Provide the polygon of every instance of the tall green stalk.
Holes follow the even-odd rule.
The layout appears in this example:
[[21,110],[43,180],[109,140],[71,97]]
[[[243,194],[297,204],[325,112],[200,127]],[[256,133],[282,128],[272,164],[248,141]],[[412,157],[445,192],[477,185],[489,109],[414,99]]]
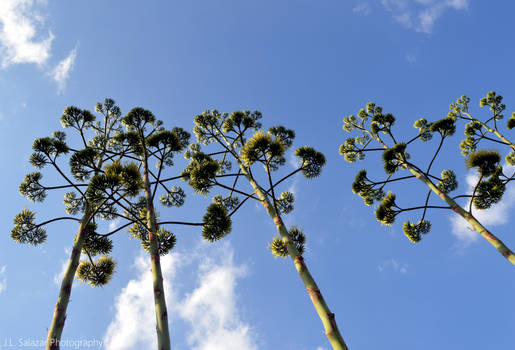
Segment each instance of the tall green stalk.
[[[212,143],[217,144],[219,148],[208,154],[200,151],[200,145],[191,145],[185,156],[192,160],[183,173],[185,178],[197,193],[207,194],[214,186],[230,191],[229,197],[214,196],[213,201],[224,205],[231,216],[249,199],[257,200],[263,206],[274,223],[279,234],[269,246],[274,255],[282,257],[290,257],[309,295],[315,309],[323,324],[327,336],[333,348],[339,350],[348,350],[347,346],[337,326],[335,318],[324,299],[302,256],[304,248],[305,236],[301,231],[288,230],[281,217],[281,213],[287,213],[293,210],[293,193],[283,192],[278,198],[275,193],[275,187],[291,176],[299,172],[309,179],[319,176],[325,161],[324,155],[308,146],[298,148],[294,153],[301,161],[298,168],[274,183],[271,173],[286,163],[285,153],[292,144],[295,135],[294,131],[281,126],[273,126],[267,131],[261,130],[261,112],[235,111],[231,115],[214,110],[205,112],[195,117],[195,132],[198,142],[206,145]],[[263,164],[268,181],[266,190],[258,183],[251,168],[256,163]],[[239,177],[245,178],[252,188],[253,193],[247,193],[245,188],[237,188]],[[230,174],[232,158],[238,166],[237,173]],[[244,134],[249,130],[254,130],[253,135],[247,139]],[[233,185],[227,185],[219,182],[229,178]],[[244,199],[240,202],[234,194],[243,195]],[[210,157],[216,155],[222,159],[216,160]]]
[[163,281],[163,277],[161,268],[159,250],[157,236],[157,228],[155,211],[152,199],[152,194],[148,174],[148,165],[146,151],[142,160],[144,171],[143,179],[147,213],[147,222],[149,245],[149,250],[151,258],[151,263],[154,300],[156,316],[156,326],[158,345],[158,350],[171,350],[167,311]]
[[59,294],[48,333],[47,337],[46,346],[46,350],[58,350],[60,347],[60,342],[66,318],[66,312],[70,297],[74,279],[80,259],[82,249],[87,233],[87,229],[92,213],[87,202],[82,219],[76,236],[74,242],[72,250],[63,278],[60,288]]
[[[167,193],[159,198],[162,204],[168,206],[181,206],[184,202],[184,192],[179,188],[168,189],[163,183],[173,179],[161,179],[164,168],[173,164],[172,158],[174,154],[182,150],[189,142],[190,135],[179,128],[168,131],[161,127],[162,121],[156,119],[150,111],[138,107],[132,109],[122,120],[127,132],[120,132],[117,136],[119,142],[128,146],[130,151],[122,156],[131,159],[138,159],[143,173],[143,187],[145,198],[138,204],[140,211],[132,215],[141,215],[141,220],[145,221],[144,225],[136,224],[131,228],[132,236],[140,239],[144,249],[151,255],[152,284],[156,317],[156,326],[158,350],[171,350],[171,344],[163,277],[160,261],[160,256],[169,252],[175,246],[176,238],[174,234],[161,228],[161,224],[178,224],[202,226],[202,223],[169,222],[165,223],[157,223],[154,201],[159,186],[163,187]],[[155,160],[158,168],[157,174],[152,173],[148,166],[151,159]],[[151,183],[149,176],[154,177]]]
[[[426,212],[428,208],[452,210],[466,221],[504,257],[515,266],[515,253],[471,214],[473,207],[480,210],[487,209],[501,200],[508,184],[515,179],[515,175],[505,175],[500,164],[501,154],[496,150],[477,150],[479,143],[483,141],[493,142],[497,145],[508,146],[512,152],[505,158],[508,164],[513,165],[514,145],[498,131],[498,121],[502,119],[505,106],[501,104],[502,98],[491,91],[485,98],[481,99],[480,106],[489,106],[493,114],[485,123],[469,115],[468,108],[469,97],[463,96],[451,105],[447,117],[430,123],[424,118],[417,120],[413,125],[420,133],[405,143],[398,142],[392,133],[395,117],[389,113],[384,113],[381,107],[372,102],[359,111],[358,118],[354,115],[344,118],[344,131],[351,132],[358,129],[362,136],[348,138],[340,148],[340,153],[344,155],[346,161],[351,162],[364,159],[366,152],[383,151],[382,158],[385,172],[388,176],[386,180],[377,182],[368,178],[366,170],[359,171],[352,186],[353,192],[359,194],[364,200],[366,205],[371,205],[376,201],[383,201],[375,211],[377,220],[386,225],[392,225],[398,213],[414,210],[423,210],[420,220],[416,223],[405,222],[403,228],[405,235],[413,242],[419,242],[422,238],[422,234],[427,234],[431,226],[429,221],[425,220]],[[461,119],[469,121],[464,130],[465,138],[460,145],[462,155],[467,156],[466,162],[467,168],[476,168],[480,176],[471,194],[463,194],[452,197],[448,194],[457,189],[458,185],[454,171],[450,169],[443,170],[438,178],[430,172],[446,138],[455,134],[457,121]],[[386,197],[383,190],[386,184],[397,181],[403,181],[415,177],[429,188],[424,205],[407,208],[402,208],[397,205],[395,195],[390,192]],[[410,157],[406,150],[409,144],[417,140],[424,142],[431,140],[433,135],[440,135],[440,141],[427,167],[421,168],[409,161]],[[449,206],[437,206],[429,204],[430,197],[433,192]],[[406,169],[411,172],[411,176],[391,178],[400,169]],[[455,201],[459,198],[469,198],[468,211]],[[515,126],[515,112],[507,126],[509,130]],[[379,142],[380,148],[368,147],[373,140]],[[389,147],[386,140],[391,140],[394,145]],[[490,137],[489,133],[498,137],[500,141]],[[495,124],[490,128],[489,123]]]
[[261,201],[268,214],[272,219],[281,238],[282,242],[286,245],[288,252],[300,277],[323,324],[326,335],[334,350],[347,350],[348,348],[337,326],[335,318],[335,314],[331,312],[323,297],[321,292],[304,261],[302,256],[297,249],[289,234],[287,229],[282,220],[280,214],[276,211],[274,206],[267,197],[264,191],[248,173],[243,165],[239,162],[240,168]]
[[[418,179],[428,186],[429,188],[449,205],[453,211],[459,215],[469,223],[471,224],[476,231],[499,251],[499,253],[515,265],[515,254],[498,238],[481,224],[471,213],[466,211],[449,196],[438,188],[429,178],[404,159],[403,157],[399,157],[398,160],[404,166]],[[367,131],[367,133],[383,146],[384,149],[388,149],[388,146],[377,136]]]
[[[46,350],[58,350],[66,317],[66,312],[70,296],[74,278],[76,274],[79,264],[83,246],[88,234],[87,228],[90,222],[96,213],[91,207],[86,199],[84,199],[84,207],[83,214],[77,235],[76,235],[68,263],[61,284],[58,298],[47,336],[46,346]],[[118,121],[119,114],[111,110],[114,106],[114,101],[106,98],[105,103],[106,107],[104,117],[104,126],[102,134],[104,140],[100,154],[99,159],[96,164],[94,175],[97,175],[102,167],[104,162],[103,158],[107,149],[107,140],[113,128],[115,128]],[[79,129],[85,143],[83,131],[77,123]],[[102,110],[104,106],[97,104],[97,109]]]
[[431,190],[447,203],[452,209],[456,213],[472,225],[473,228],[484,238],[491,244],[510,262],[515,265],[515,254],[497,237],[482,225],[471,213],[466,211],[445,193],[439,190],[432,181],[431,181],[423,174],[410,165],[406,164],[407,169],[418,179],[428,186]]

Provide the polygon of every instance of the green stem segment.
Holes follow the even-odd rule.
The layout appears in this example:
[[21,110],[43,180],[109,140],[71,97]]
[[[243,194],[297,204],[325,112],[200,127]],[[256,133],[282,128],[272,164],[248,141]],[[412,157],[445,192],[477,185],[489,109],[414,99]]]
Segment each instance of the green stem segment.
[[80,261],[80,257],[83,244],[86,238],[87,232],[86,228],[90,220],[92,213],[88,204],[86,201],[84,214],[76,236],[74,242],[70,258],[62,281],[58,298],[49,330],[47,335],[46,350],[58,350],[60,347],[60,342],[66,317],[66,312],[70,297],[74,277]]
[[157,326],[156,326],[158,345],[159,350],[171,350],[170,336],[168,324],[168,319],[166,303],[163,284],[163,277],[160,263],[160,259],[157,235],[157,226],[155,212],[152,199],[152,193],[150,188],[150,184],[148,176],[148,164],[145,157],[143,160],[144,172],[144,190],[146,199],[147,211],[147,221],[148,235],[150,247],[151,263],[156,318]]
[[424,183],[435,193],[449,205],[452,209],[455,212],[469,222],[476,231],[491,244],[507,259],[513,264],[515,265],[515,254],[498,238],[483,226],[471,213],[466,211],[445,193],[441,191],[423,174],[418,171],[408,164],[406,164],[408,170]]
[[331,312],[323,297],[321,292],[314,279],[308,269],[301,254],[300,255],[289,234],[287,229],[278,213],[266,195],[264,191],[249,174],[243,164],[238,160],[239,166],[260,199],[267,212],[274,222],[283,242],[286,246],[290,257],[293,261],[296,269],[300,277],[308,292],[312,302],[323,324],[327,336],[334,350],[349,350],[337,326],[334,313]]
[[[418,179],[424,183],[436,194],[448,204],[452,209],[455,212],[471,224],[474,229],[491,244],[510,262],[515,265],[515,254],[498,238],[481,224],[471,213],[466,211],[444,192],[440,191],[434,183],[424,174],[416,169],[404,160],[402,160],[404,166]],[[389,147],[378,137],[369,132],[369,134],[376,139],[386,150]]]

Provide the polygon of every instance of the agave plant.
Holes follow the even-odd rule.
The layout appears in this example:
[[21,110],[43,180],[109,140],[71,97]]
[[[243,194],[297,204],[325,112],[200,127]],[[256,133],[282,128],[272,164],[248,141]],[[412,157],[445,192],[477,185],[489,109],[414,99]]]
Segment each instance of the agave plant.
[[[80,136],[81,144],[75,149],[66,144],[66,134],[61,131],[54,132],[52,136],[36,139],[33,144],[33,153],[30,158],[31,164],[39,170],[47,166],[52,167],[62,180],[62,184],[51,186],[43,183],[43,175],[40,171],[27,174],[19,188],[21,194],[34,202],[42,202],[46,197],[48,191],[57,190],[68,190],[63,197],[67,215],[36,223],[35,212],[25,209],[14,218],[14,227],[11,232],[12,239],[18,243],[36,245],[44,243],[47,237],[47,224],[64,220],[71,220],[79,222],[78,232],[75,237],[71,254],[61,284],[59,294],[47,338],[46,349],[58,349],[66,317],[66,312],[75,276],[94,287],[105,285],[110,279],[117,263],[109,256],[113,246],[110,239],[97,233],[96,219],[113,219],[113,207],[111,201],[116,196],[132,196],[137,194],[141,180],[136,177],[131,179],[112,174],[110,184],[103,189],[111,192],[104,200],[93,203],[87,198],[91,187],[104,172],[103,167],[113,162],[112,158],[108,153],[111,148],[110,139],[120,128],[120,110],[112,99],[107,99],[102,103],[97,103],[96,111],[103,117],[101,121],[95,122],[96,117],[91,112],[72,106],[66,108],[61,118],[61,123],[64,128],[74,130]],[[63,166],[63,158],[69,161],[69,172]],[[124,174],[131,170],[130,166],[123,169]],[[81,261],[81,255],[87,258]]]
[[[294,196],[289,192],[278,193],[278,186],[297,173],[301,173],[309,179],[319,176],[325,161],[324,155],[311,147],[305,146],[297,149],[294,154],[300,161],[296,169],[276,180],[273,174],[285,164],[285,153],[292,145],[295,135],[294,131],[281,126],[272,127],[267,130],[262,130],[259,120],[263,117],[260,112],[238,111],[228,114],[214,110],[204,112],[194,118],[195,125],[194,130],[198,143],[191,146],[184,156],[191,161],[181,175],[197,193],[206,194],[216,189],[225,191],[227,195],[216,194],[213,198],[213,203],[223,205],[215,210],[227,212],[230,218],[248,199],[254,200],[263,205],[277,229],[278,234],[269,245],[273,255],[280,257],[290,256],[300,277],[323,324],[328,338],[334,349],[348,349],[339,331],[333,314],[326,303],[319,288],[309,270],[303,256],[306,237],[300,229],[292,227],[288,230],[281,217],[293,210]],[[209,241],[218,240],[225,236],[226,232],[219,230],[211,233],[204,232],[204,238]],[[202,144],[210,151],[202,151]],[[236,165],[236,170],[231,173],[232,166]]]
[[[369,103],[357,114],[344,118],[343,129],[348,132],[357,132],[358,136],[349,138],[340,147],[340,152],[349,163],[364,159],[367,152],[382,152],[382,163],[387,176],[385,180],[376,181],[369,177],[366,170],[361,170],[357,175],[352,185],[352,191],[362,197],[367,206],[380,202],[375,212],[377,220],[386,225],[392,225],[399,214],[410,211],[421,211],[421,215],[417,222],[406,221],[403,225],[403,230],[408,239],[415,243],[421,241],[422,237],[430,231],[431,225],[426,216],[428,209],[452,210],[468,222],[472,228],[497,249],[499,253],[515,265],[515,254],[495,235],[473,216],[473,209],[487,209],[501,200],[508,184],[515,179],[515,174],[506,174],[500,162],[502,158],[499,150],[478,149],[479,144],[490,142],[510,152],[504,158],[509,165],[515,165],[515,145],[500,132],[500,124],[505,108],[501,96],[491,92],[480,100],[480,107],[488,107],[493,114],[483,122],[469,112],[469,97],[463,96],[450,105],[450,111],[445,118],[430,123],[423,117],[413,124],[419,133],[405,142],[400,142],[394,135],[392,128],[396,119],[391,113],[383,113],[383,109],[374,103]],[[477,170],[478,178],[471,193],[451,195],[458,187],[455,172],[451,169],[443,169],[439,175],[431,172],[446,140],[455,134],[458,121],[468,121],[464,128],[465,139],[460,144],[461,154],[466,157],[466,167]],[[429,187],[423,204],[412,207],[400,206],[396,195],[390,191],[385,193],[386,184],[408,180],[417,179]],[[408,147],[417,141],[428,142],[435,136],[439,139],[436,146],[426,165],[415,163],[409,156]],[[430,201],[433,194],[445,202],[445,206],[433,205]],[[515,112],[508,121],[507,130],[515,128]],[[397,173],[406,169],[411,175],[394,177]],[[458,204],[463,199],[468,200],[468,204]],[[375,141],[379,145],[377,148],[371,147]]]

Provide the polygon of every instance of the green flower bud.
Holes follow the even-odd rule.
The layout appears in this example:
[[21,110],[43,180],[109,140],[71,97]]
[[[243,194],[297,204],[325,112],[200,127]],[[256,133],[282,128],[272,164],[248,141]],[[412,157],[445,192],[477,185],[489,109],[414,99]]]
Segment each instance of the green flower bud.
[[122,118],[122,124],[125,125],[128,131],[132,131],[144,128],[145,124],[153,124],[156,120],[156,119],[153,113],[140,107],[134,108]]
[[281,141],[285,149],[288,149],[292,144],[295,137],[295,132],[282,126],[275,126],[270,128],[269,129],[269,133],[274,136]]
[[386,173],[390,175],[395,173],[398,169],[403,163],[403,159],[408,157],[406,152],[405,154],[405,150],[407,146],[405,143],[397,143],[392,147],[384,151],[382,157],[384,164],[384,169]]
[[212,200],[215,204],[223,206],[228,212],[233,210],[238,206],[240,202],[238,197],[234,196],[229,197],[225,197],[225,198],[220,195],[215,195]]
[[14,219],[14,227],[11,231],[11,237],[14,241],[18,243],[25,244],[37,245],[45,242],[47,237],[46,233],[46,229],[35,224],[35,212],[30,211],[27,209],[23,209],[21,213],[17,214]]
[[507,128],[510,130],[514,128],[515,126],[515,112],[513,112],[511,117],[510,118],[507,123]]
[[439,133],[443,136],[451,136],[455,133],[456,129],[455,121],[454,119],[450,117],[446,117],[446,118],[441,119],[432,123],[429,128],[430,132],[435,133],[433,132],[437,132]]
[[482,176],[487,177],[491,175],[496,169],[501,159],[498,151],[479,150],[470,154],[467,159],[466,162],[468,168],[478,168],[478,170]]
[[23,196],[27,197],[30,201],[37,202],[42,202],[46,197],[46,192],[44,187],[38,182],[42,179],[42,174],[38,172],[34,172],[26,175],[23,182],[19,185],[19,191]]
[[308,146],[304,146],[299,148],[295,152],[295,156],[301,159],[302,172],[305,177],[309,179],[316,177],[318,177],[321,173],[322,168],[326,161],[325,157],[322,153],[318,152],[313,148]]
[[65,206],[65,210],[67,214],[74,215],[84,210],[84,201],[82,197],[81,198],[77,198],[77,194],[74,192],[69,192],[65,193],[63,202]]
[[[291,241],[295,246],[300,255],[304,254],[305,248],[305,243],[306,239],[305,235],[301,230],[294,226],[288,231]],[[288,254],[288,250],[286,245],[282,239],[278,236],[275,236],[272,242],[268,244],[268,249],[271,249],[273,256],[285,258]]]
[[114,272],[116,265],[115,261],[111,257],[103,256],[95,261],[93,265],[90,261],[82,260],[77,270],[77,278],[85,283],[89,283],[93,287],[101,287],[107,284],[110,280]]
[[182,188],[181,188],[177,186],[173,186],[167,194],[164,194],[160,196],[160,201],[162,205],[169,207],[173,206],[176,207],[180,207],[184,204],[186,195]]
[[69,162],[72,175],[79,181],[83,181],[89,178],[91,174],[95,172],[97,156],[99,156],[96,150],[89,147],[82,150],[75,152],[70,158]]
[[203,217],[204,224],[202,228],[202,234],[203,238],[207,241],[212,242],[216,241],[224,237],[231,232],[232,224],[231,218],[227,216],[227,212],[224,206],[218,204],[212,203],[207,209],[206,213]]
[[457,189],[458,185],[455,174],[452,170],[443,170],[441,174],[442,180],[437,184],[437,188],[441,191],[447,194]]
[[425,220],[424,220],[414,224],[413,224],[408,221],[406,221],[403,225],[403,231],[404,233],[408,238],[411,242],[415,243],[419,242],[422,238],[421,236],[422,234],[426,234],[430,231],[431,225],[429,221]]
[[498,165],[491,175],[488,180],[481,181],[477,187],[475,196],[473,199],[473,203],[476,209],[486,209],[490,208],[493,204],[497,203],[501,200],[506,188],[505,183],[499,178],[502,174],[502,167]]
[[86,110],[82,110],[74,106],[68,106],[64,111],[62,116],[60,120],[63,128],[67,128],[72,127],[78,129],[85,128],[89,128],[94,121],[95,117],[92,113]]
[[293,193],[289,192],[282,192],[280,198],[276,200],[276,203],[279,211],[283,214],[287,214],[291,212],[294,208],[294,197]]
[[214,180],[220,168],[220,164],[209,156],[201,152],[197,152],[192,155],[191,160],[187,167],[181,172],[181,176],[184,181],[188,181],[188,184],[194,189],[196,193],[207,194],[214,184]]
[[376,219],[380,222],[385,225],[390,226],[394,223],[397,212],[393,207],[395,204],[395,200],[396,196],[390,191],[387,196],[383,198],[381,205],[377,208],[375,212],[376,216]]

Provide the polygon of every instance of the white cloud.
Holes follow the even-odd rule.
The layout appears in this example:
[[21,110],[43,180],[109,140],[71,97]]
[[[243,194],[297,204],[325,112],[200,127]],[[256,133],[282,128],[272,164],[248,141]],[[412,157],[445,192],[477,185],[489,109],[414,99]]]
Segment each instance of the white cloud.
[[[515,205],[515,189],[512,185],[508,187],[501,200],[501,201],[489,209],[485,210],[473,210],[474,217],[482,224],[488,228],[488,227],[501,225],[507,223]],[[470,224],[460,216],[455,214],[451,217],[452,233],[457,236],[461,243],[468,244],[476,241],[479,236],[478,232],[473,230]],[[475,170],[470,172],[466,177],[466,181],[469,187],[468,193],[471,193],[478,180],[477,172]],[[515,167],[504,165],[504,174],[511,174],[515,171]],[[470,202],[469,200],[464,208],[468,208]]]
[[51,73],[52,78],[57,82],[58,86],[58,92],[62,92],[66,86],[66,82],[72,69],[73,69],[76,56],[77,52],[77,48],[74,48],[65,59],[58,63]]
[[[142,253],[136,257],[134,265],[138,274],[137,278],[129,281],[127,285],[116,298],[115,305],[115,317],[108,327],[104,339],[105,349],[112,350],[151,348],[156,348],[157,346],[155,327],[156,318],[154,308],[154,300],[152,286],[152,275],[150,265],[150,255]],[[179,253],[173,253],[161,258],[161,264],[164,282],[164,289],[169,314],[170,312],[170,305],[173,305],[173,293],[170,287],[171,282],[175,276],[176,268],[179,265],[180,257]],[[141,325],[147,325],[142,328]]]
[[194,350],[246,350],[257,349],[250,326],[243,322],[238,312],[236,292],[236,279],[243,277],[246,272],[244,267],[235,265],[233,261],[233,252],[229,245],[225,244],[219,251],[216,259],[206,256],[199,266],[199,286],[179,304],[179,310],[180,316],[192,324],[193,330],[187,340]]
[[67,57],[57,64],[53,69],[49,69],[47,64],[51,56],[51,51],[52,43],[55,37],[50,30],[45,29],[45,17],[40,13],[39,9],[47,4],[47,0],[0,0],[0,56],[2,56],[1,65],[4,68],[16,64],[21,64],[25,63],[36,64],[45,70],[49,76],[58,83],[58,93],[63,91],[70,73],[73,68],[78,48],[74,48]]
[[353,11],[355,13],[363,15],[368,15],[371,13],[371,9],[369,4],[366,2],[360,2],[354,6]]
[[44,19],[37,10],[37,5],[46,2],[41,0],[0,0],[0,41],[2,57],[2,66],[6,67],[13,64],[26,63],[32,63],[40,65],[44,64],[50,57],[51,46],[54,36],[50,30],[43,38],[37,33],[37,29],[44,23]]
[[378,267],[378,271],[382,272],[388,269],[398,272],[402,274],[406,274],[408,271],[408,265],[399,263],[398,261],[392,258],[382,262]]
[[117,219],[110,221],[109,226],[108,224],[109,232],[113,231],[117,228],[121,221],[119,218],[115,218]]
[[[65,248],[64,250],[66,256],[64,260],[61,260],[61,268],[59,272],[55,274],[54,273],[53,281],[56,286],[60,287],[65,273],[68,265],[70,254],[71,256],[72,249],[70,248]],[[78,284],[73,284],[73,288],[74,287]]]
[[427,33],[431,33],[435,23],[448,9],[461,10],[466,10],[468,7],[468,0],[381,0],[382,4],[388,12],[390,12],[395,20],[407,28],[413,29],[419,32]]
[[415,63],[417,59],[416,55],[415,55],[411,53],[407,53],[405,56],[406,61],[409,63]]
[[[211,245],[205,249],[207,244],[202,245],[194,251],[186,253],[171,253],[161,259],[169,317],[170,321],[179,318],[191,324],[191,331],[187,338],[189,344],[193,349],[202,350],[234,349],[249,350],[257,349],[250,326],[243,322],[238,312],[236,289],[237,279],[246,275],[245,267],[235,265],[233,259],[233,251],[230,245],[226,243],[218,246]],[[141,254],[136,259],[135,265],[139,276],[130,281],[117,298],[115,304],[115,317],[109,326],[104,339],[105,348],[109,350],[156,348],[156,336],[154,327],[140,327],[141,324],[151,325],[155,323],[155,317],[149,256]],[[180,292],[176,289],[172,290],[171,285],[178,285],[174,281],[184,275],[191,275],[191,264],[197,264],[198,286],[190,293],[179,298]]]
[[0,266],[0,293],[2,293],[7,287],[7,279],[5,275],[6,267],[7,266]]

